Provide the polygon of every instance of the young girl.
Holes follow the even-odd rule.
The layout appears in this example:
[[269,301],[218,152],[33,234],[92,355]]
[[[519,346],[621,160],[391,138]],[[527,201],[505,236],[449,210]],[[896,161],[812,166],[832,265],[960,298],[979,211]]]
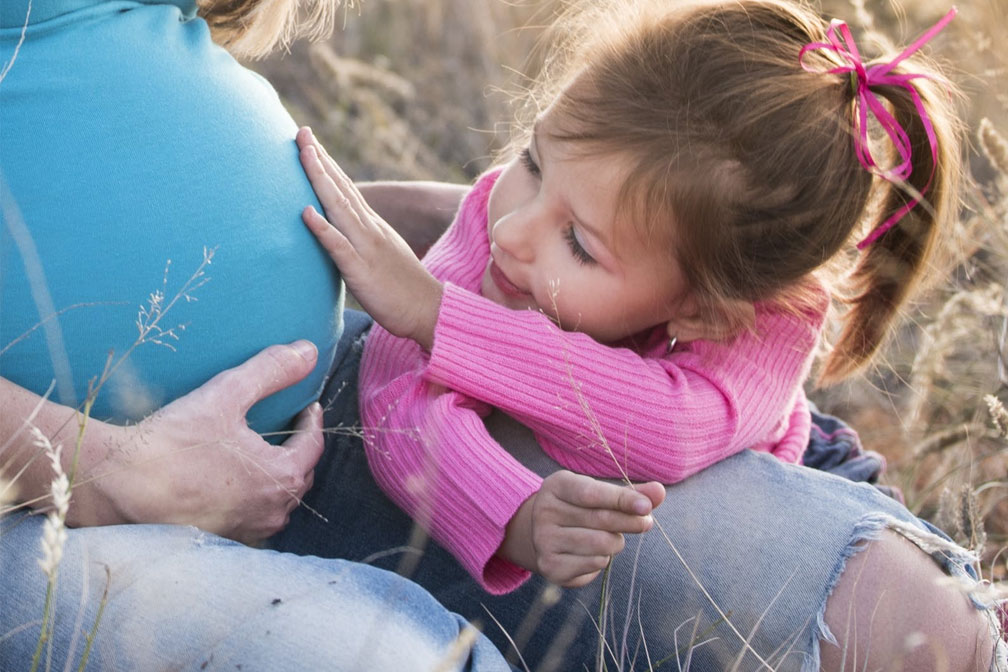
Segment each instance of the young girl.
[[[532,523],[506,536],[508,520],[541,488],[540,478],[521,466],[488,435],[482,419],[495,407],[529,427],[548,456],[573,471],[595,476],[674,483],[748,447],[797,463],[809,438],[809,412],[803,392],[828,305],[828,264],[860,247],[843,333],[823,365],[823,380],[837,380],[866,364],[929,261],[943,224],[954,211],[959,159],[957,123],[949,107],[948,83],[911,52],[865,67],[844,25],[824,26],[812,14],[789,3],[772,1],[680,6],[641,2],[602,22],[590,8],[569,19],[578,25],[565,70],[550,62],[549,96],[521,139],[516,157],[478,179],[452,226],[420,264],[329,160],[323,166],[310,146],[302,157],[333,227],[310,207],[304,219],[338,264],[350,289],[380,325],[368,339],[361,371],[361,408],[372,470],[383,489],[455,555],[492,593],[513,590],[537,565]],[[872,118],[887,132],[884,143],[869,137]]]

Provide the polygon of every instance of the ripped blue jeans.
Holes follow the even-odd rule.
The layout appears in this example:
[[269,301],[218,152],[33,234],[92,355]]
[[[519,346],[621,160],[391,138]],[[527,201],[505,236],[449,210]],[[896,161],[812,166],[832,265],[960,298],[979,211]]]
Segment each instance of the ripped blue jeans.
[[[536,577],[511,594],[494,597],[483,592],[444,549],[418,535],[415,526],[373,483],[359,439],[352,432],[332,434],[306,502],[316,513],[300,508],[287,529],[273,540],[274,547],[292,552],[358,560],[399,572],[420,583],[449,608],[478,623],[496,645],[533,670],[648,669],[647,661],[661,669],[702,671],[771,669],[810,672],[819,669],[819,643],[835,640],[823,620],[826,601],[849,556],[865,541],[888,529],[898,531],[934,557],[948,573],[969,586],[976,585],[973,557],[876,487],[807,467],[785,464],[765,453],[743,452],[668,488],[667,500],[655,511],[656,528],[627,542],[627,549],[615,557],[606,577],[580,589],[561,590]],[[522,462],[543,475],[559,468],[534,443],[530,431],[496,413],[486,421],[491,432]],[[356,362],[352,350],[330,384],[327,427],[356,425]],[[831,453],[824,442],[817,453],[824,464],[856,466],[868,476],[877,464],[840,458],[864,456],[844,445]],[[347,314],[347,332],[360,348],[368,324]]]

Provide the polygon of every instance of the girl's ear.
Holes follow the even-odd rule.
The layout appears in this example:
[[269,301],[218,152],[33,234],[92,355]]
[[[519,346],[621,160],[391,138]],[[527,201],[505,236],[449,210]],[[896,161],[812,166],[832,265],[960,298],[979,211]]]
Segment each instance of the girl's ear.
[[674,338],[683,343],[698,340],[723,341],[735,336],[742,330],[753,324],[755,317],[755,309],[751,302],[740,300],[730,300],[725,302],[712,314],[706,314],[698,308],[694,302],[686,300],[681,311],[666,324],[666,329],[670,338]]

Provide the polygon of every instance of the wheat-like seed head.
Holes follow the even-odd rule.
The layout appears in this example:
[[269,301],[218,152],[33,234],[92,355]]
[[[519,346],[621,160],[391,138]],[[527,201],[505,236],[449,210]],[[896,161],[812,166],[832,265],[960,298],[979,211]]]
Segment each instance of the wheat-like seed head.
[[1003,438],[1008,438],[1008,411],[999,399],[993,395],[987,394],[984,398],[989,410],[993,424]]
[[38,561],[40,566],[50,581],[53,581],[62,558],[63,549],[67,538],[67,534],[65,522],[71,497],[71,487],[67,476],[62,467],[61,460],[62,444],[53,446],[50,440],[35,425],[30,428],[34,444],[43,450],[50,461],[55,476],[50,485],[50,491],[53,502],[53,510],[49,512],[43,525],[42,548],[42,556]]
[[987,118],[983,118],[980,123],[977,134],[981,151],[996,168],[1004,175],[1008,175],[1008,142],[994,127],[991,121]]

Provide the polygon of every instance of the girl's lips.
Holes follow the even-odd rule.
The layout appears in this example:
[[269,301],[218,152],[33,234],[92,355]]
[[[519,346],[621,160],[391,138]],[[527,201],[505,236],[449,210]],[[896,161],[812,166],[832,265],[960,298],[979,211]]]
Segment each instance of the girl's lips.
[[494,283],[501,292],[507,296],[520,297],[528,296],[531,294],[520,289],[510,281],[507,277],[499,268],[491,258],[489,265],[489,270],[490,276]]

